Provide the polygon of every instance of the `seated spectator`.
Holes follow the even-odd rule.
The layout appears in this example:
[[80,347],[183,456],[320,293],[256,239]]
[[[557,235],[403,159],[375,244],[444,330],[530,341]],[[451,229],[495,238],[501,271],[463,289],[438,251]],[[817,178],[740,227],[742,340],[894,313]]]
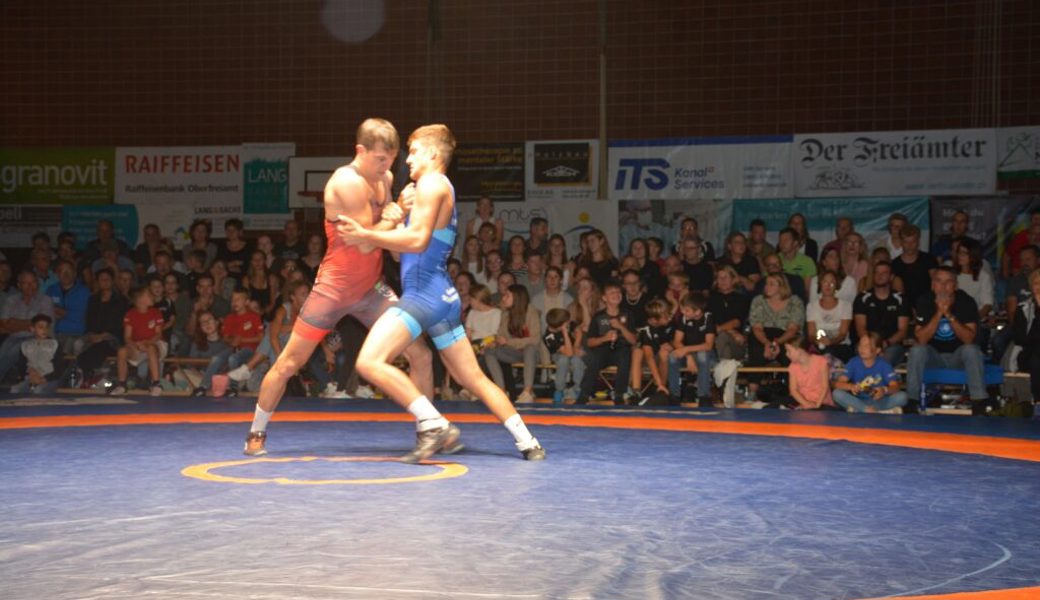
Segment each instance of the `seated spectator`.
[[1040,247],[1028,245],[1021,248],[1019,252],[1018,273],[1006,282],[1006,288],[1005,309],[1007,317],[1007,322],[1005,327],[995,332],[991,341],[994,359],[1002,360],[1011,343],[1015,322],[1018,317],[1018,309],[1019,305],[1028,301],[1032,294],[1030,289],[1029,278],[1032,272],[1040,266]]
[[[748,247],[749,253],[761,263],[765,257],[776,253],[776,249],[767,241],[767,231],[765,222],[760,219],[755,219],[750,222],[748,238]],[[764,272],[764,263],[761,268]]]
[[821,353],[834,356],[843,362],[850,360],[854,352],[851,345],[849,335],[852,319],[852,305],[836,297],[837,275],[831,271],[825,271],[819,278],[820,297],[817,301],[808,305],[806,309],[806,320],[809,343],[815,344]]
[[96,227],[96,231],[97,237],[86,245],[83,254],[83,259],[87,262],[92,263],[98,259],[102,258],[103,253],[106,248],[114,248],[118,254],[130,260],[131,252],[129,246],[122,240],[116,238],[114,225],[111,220],[105,219],[100,219]]
[[[292,328],[311,289],[306,282],[297,282],[290,285],[289,299],[278,307],[268,328],[263,333],[255,350],[243,364],[229,370],[228,378],[239,384],[244,384],[249,390],[259,390],[261,381],[288,341]],[[336,365],[334,351],[324,343],[321,354],[314,352],[308,363],[311,372],[323,390],[320,396],[328,398],[346,398],[330,375]]]
[[973,405],[973,414],[984,414],[988,396],[984,380],[984,359],[980,348],[974,343],[978,326],[978,307],[972,298],[957,288],[957,273],[950,267],[943,266],[937,269],[931,283],[932,291],[919,299],[916,309],[916,327],[914,333],[917,343],[910,349],[907,367],[907,389],[911,405],[916,406],[920,399],[920,391],[924,370],[930,368],[947,368],[964,370],[967,376],[969,394]]
[[[316,277],[318,269],[325,255],[325,239],[323,235],[317,234],[313,234],[308,236],[305,248],[305,252],[295,259],[297,267],[309,281],[313,281]],[[285,260],[294,260],[292,259],[282,259]]]
[[0,309],[2,309],[3,303],[10,294],[18,292],[14,281],[12,268],[10,264],[5,258],[0,261]]
[[277,258],[275,254],[275,246],[272,239],[269,235],[263,234],[256,237],[256,251],[261,252],[265,258],[265,266],[270,270],[274,269]]
[[517,284],[517,280],[513,273],[506,271],[499,274],[496,287],[499,291],[492,294],[492,300],[495,305],[500,305],[504,293],[512,286]]
[[519,279],[526,274],[527,268],[527,264],[525,252],[525,241],[523,237],[518,235],[513,235],[509,240],[504,270],[511,272]]
[[809,304],[816,302],[819,297],[819,274],[824,271],[830,271],[836,274],[840,283],[837,293],[837,297],[851,304],[857,296],[859,283],[855,278],[845,273],[841,260],[840,251],[834,248],[830,248],[824,252],[820,259],[817,274],[812,277],[809,283]]
[[[220,335],[220,324],[218,318],[211,312],[206,309],[196,314],[195,318],[198,324],[188,354],[189,358],[202,359],[210,359],[204,370],[199,373],[197,383],[193,388],[192,395],[196,397],[205,396],[212,387],[212,377],[224,369],[231,351]],[[196,381],[192,376],[191,381]]]
[[970,238],[963,238],[956,243],[956,248],[954,269],[957,273],[957,287],[969,295],[975,302],[978,308],[979,326],[975,343],[985,349],[988,345],[992,323],[992,314],[994,303],[994,284],[992,276],[988,271],[982,268],[984,262],[981,244]]
[[64,259],[59,259],[56,269],[59,281],[45,291],[54,305],[54,314],[57,320],[54,326],[54,333],[63,354],[72,352],[76,341],[86,333],[86,316],[90,295],[90,290],[77,280],[75,268],[73,263]]
[[1002,258],[1001,273],[1005,278],[1020,274],[1020,267],[1019,258],[1021,249],[1029,245],[1040,246],[1040,205],[1030,210],[1029,221],[1023,230],[1016,233],[1008,243]]
[[163,328],[163,321],[160,311],[153,306],[153,295],[146,286],[132,291],[133,305],[123,318],[124,339],[126,343],[117,350],[117,382],[109,392],[113,395],[121,395],[127,393],[127,380],[130,366],[138,367],[143,361],[147,361],[148,372],[150,381],[149,389],[152,396],[159,396],[163,393],[160,381],[161,375],[161,362],[165,358],[168,348],[166,342],[162,340]]
[[680,229],[677,242],[673,250],[674,254],[684,255],[686,251],[683,247],[685,240],[692,240],[696,242],[700,248],[700,255],[702,259],[708,262],[714,261],[716,257],[715,249],[710,242],[701,238],[699,234],[699,222],[694,217],[684,217],[680,224]]
[[899,257],[893,260],[892,274],[902,280],[904,287],[904,295],[909,305],[915,308],[919,300],[929,292],[929,284],[935,271],[939,265],[935,258],[929,253],[919,250],[921,232],[919,228],[912,224],[908,224],[901,231],[903,251]]
[[542,217],[534,217],[529,224],[529,236],[525,243],[525,250],[529,253],[536,253],[544,257],[548,251],[548,242],[549,230],[548,221]]
[[74,352],[77,356],[77,365],[86,378],[92,378],[95,370],[102,366],[106,359],[116,355],[119,347],[123,345],[123,319],[131,307],[129,300],[115,289],[115,278],[111,269],[103,269],[97,272],[97,291],[89,297],[85,320],[86,334],[75,344]]
[[460,259],[464,271],[471,273],[476,283],[485,284],[484,257],[480,251],[480,246],[479,241],[475,236],[470,236],[465,241],[461,248]]
[[49,297],[40,291],[37,277],[32,272],[24,271],[18,274],[18,292],[8,296],[0,312],[0,333],[4,336],[0,348],[0,382],[3,382],[21,355],[21,343],[33,335],[32,319],[38,315],[43,314],[53,319],[54,311],[53,303]]
[[717,270],[715,287],[708,296],[707,311],[711,313],[716,323],[715,353],[720,360],[732,359],[743,360],[747,350],[747,339],[744,333],[750,308],[750,297],[735,286],[740,277],[731,265],[723,265]]
[[50,262],[51,261],[55,260],[56,256],[54,249],[52,248],[50,235],[45,232],[40,231],[33,234],[31,240],[31,252],[39,250],[46,254]]
[[563,273],[561,269],[555,266],[551,266],[546,269],[544,281],[545,285],[543,291],[532,298],[532,304],[545,321],[550,310],[558,308],[567,309],[573,301],[572,296],[563,289]]
[[578,267],[584,267],[588,269],[590,278],[601,287],[617,278],[619,264],[613,253],[603,232],[598,230],[593,230],[586,236],[587,248],[576,262]]
[[864,289],[867,284],[866,279],[869,268],[869,262],[867,258],[867,246],[863,236],[856,232],[850,232],[845,238],[842,250],[841,260],[843,269],[846,274],[856,280],[858,289]]
[[714,281],[714,268],[702,254],[703,248],[699,241],[692,239],[686,239],[681,242],[682,269],[687,276],[689,282],[688,286],[691,292],[706,292],[711,289]]
[[572,281],[572,277],[575,265],[568,257],[567,252],[565,239],[560,234],[554,234],[549,238],[548,245],[548,251],[546,255],[546,268],[554,266],[561,270],[562,278],[562,289],[568,289]]
[[826,250],[833,247],[841,251],[844,249],[845,237],[854,231],[854,225],[852,219],[848,217],[842,216],[837,219],[835,223],[835,238],[826,244],[822,250]]
[[[864,285],[869,288],[874,280],[874,271],[877,265],[882,262],[887,263],[891,269],[892,261],[889,249],[883,246],[879,246],[872,251],[870,256],[868,272]],[[905,289],[902,280],[898,277],[892,274],[890,283],[892,290],[902,293]]]
[[527,251],[525,272],[517,275],[520,284],[525,286],[532,298],[542,294],[545,288],[544,278],[545,270],[545,260],[543,255],[532,251]]
[[206,256],[204,251],[198,250],[193,250],[188,252],[185,258],[185,264],[187,271],[184,275],[183,282],[186,291],[194,298],[196,292],[197,282],[201,276],[208,273],[206,266]]
[[831,391],[830,380],[830,367],[827,359],[823,356],[810,354],[803,348],[801,339],[797,336],[785,342],[784,346],[789,363],[788,370],[788,391],[790,399],[786,404],[796,410],[836,409]]
[[301,259],[308,251],[307,246],[301,236],[300,225],[295,219],[288,219],[284,225],[282,238],[274,248],[273,253],[273,258],[277,260],[286,260],[290,259],[295,260]]
[[228,270],[225,262],[221,259],[217,259],[212,262],[209,271],[213,279],[213,288],[216,294],[230,303],[233,291],[239,286],[239,280],[231,276]]
[[879,356],[881,351],[881,338],[877,333],[871,332],[860,338],[857,346],[857,355],[847,363],[845,373],[840,375],[834,386],[833,399],[839,406],[850,412],[892,412],[899,415],[907,402],[907,394],[901,390],[901,382],[892,365]]
[[794,213],[788,218],[787,227],[792,229],[798,234],[799,244],[799,252],[807,257],[815,263],[818,259],[819,253],[818,243],[810,237],[809,232],[807,228],[805,216],[800,213]]
[[661,295],[666,287],[666,283],[659,267],[656,263],[649,259],[649,252],[646,240],[639,238],[634,238],[629,245],[629,255],[634,261],[633,269],[637,272],[645,289],[652,297]]
[[160,227],[153,223],[148,223],[143,229],[143,240],[133,252],[132,259],[136,266],[136,273],[138,277],[143,277],[147,271],[154,263],[154,256],[162,248],[162,237]]
[[586,349],[586,343],[593,316],[602,308],[600,291],[597,285],[590,279],[586,277],[577,280],[574,301],[567,308],[572,320],[575,324],[575,343],[583,353]]
[[147,271],[147,275],[156,275],[162,282],[168,274],[177,277],[179,286],[183,287],[186,281],[184,273],[187,269],[183,264],[175,260],[171,251],[164,247],[157,252],[153,258],[153,264]]
[[461,306],[460,315],[460,319],[463,323],[471,307],[471,296],[472,288],[477,285],[472,274],[465,271],[460,271],[453,279],[456,291],[458,294]]
[[523,388],[515,402],[519,404],[534,402],[533,387],[541,338],[540,317],[531,304],[526,288],[521,285],[515,284],[508,287],[502,296],[500,306],[502,313],[498,332],[493,343],[486,347],[484,354],[484,361],[492,380],[501,388],[508,391],[505,382],[502,364],[510,369],[513,362],[523,362]]
[[501,254],[498,250],[494,250],[485,254],[485,280],[484,284],[489,288],[489,290],[493,295],[498,293],[498,279],[502,272],[503,263]]
[[51,268],[51,251],[47,249],[36,248],[31,252],[29,268],[39,281],[39,286],[40,290],[47,290],[52,286],[58,283],[58,279],[57,275]]
[[664,258],[663,253],[665,245],[662,238],[652,236],[647,238],[648,261],[655,263],[661,270],[664,275]]
[[114,243],[108,242],[100,248],[101,253],[101,257],[91,262],[93,272],[96,273],[103,268],[107,268],[118,274],[124,271],[130,272],[130,283],[132,287],[138,280],[136,271],[137,267],[130,258],[119,254],[118,249]]
[[646,324],[638,329],[636,347],[633,351],[629,387],[623,398],[626,404],[642,399],[643,386],[642,382],[644,362],[650,372],[655,393],[668,394],[669,357],[673,347],[671,343],[674,335],[669,305],[661,299],[653,299],[646,305]]
[[225,239],[223,243],[218,245],[216,258],[224,261],[229,275],[241,281],[245,276],[251,253],[249,245],[243,236],[244,225],[240,219],[233,218],[227,220],[224,225]]
[[[780,255],[774,254],[766,257],[762,260],[765,276],[773,274],[782,276],[786,280],[787,286],[795,296],[799,298],[804,306],[808,298],[805,280],[799,276],[784,272]],[[755,285],[754,295],[763,295],[765,284],[765,277]]]
[[1034,403],[1040,404],[1040,320],[1038,310],[1040,310],[1040,270],[1034,269],[1029,277],[1031,295],[1025,302],[1019,305],[1018,315],[1013,326],[1013,341],[1021,350],[1017,357],[1016,367],[1029,373],[1031,394]]
[[175,308],[178,315],[188,315],[184,321],[186,336],[195,339],[198,314],[205,311],[212,312],[219,321],[232,311],[229,301],[216,294],[213,275],[205,274],[199,277],[196,284],[196,297],[193,301],[182,295],[179,301],[179,306]]
[[265,258],[263,253],[259,251],[252,251],[245,276],[242,281],[243,287],[248,291],[250,302],[250,309],[260,314],[265,321],[269,321],[273,318],[273,314],[280,302],[280,278],[268,269],[265,263]]
[[210,221],[206,220],[194,220],[189,229],[189,239],[186,244],[182,247],[182,257],[194,251],[201,251],[205,253],[205,268],[208,269],[217,257],[218,248],[216,244],[209,239],[212,233],[212,227]]
[[180,280],[175,274],[169,273],[163,279],[163,297],[160,303],[164,318],[169,320],[164,326],[166,339],[170,345],[169,354],[178,356],[186,354],[189,350],[191,337],[187,335],[187,322],[189,315],[191,302],[189,294],[180,290]]
[[646,304],[650,299],[643,287],[642,280],[638,272],[633,269],[621,271],[621,284],[623,291],[623,304],[632,320],[629,324],[629,328],[635,330],[642,327],[646,324]]
[[502,248],[501,235],[496,233],[496,226],[490,223],[484,223],[476,230],[476,236],[480,242],[481,253],[487,256],[491,251],[502,252]]
[[[790,341],[800,337],[805,324],[805,308],[801,300],[796,296],[792,295],[784,274],[770,274],[765,277],[763,294],[755,297],[752,301],[749,313],[749,322],[751,326],[751,335],[749,341],[747,365],[752,366],[762,366],[772,363],[786,364],[787,358],[782,349]],[[752,397],[757,391],[758,378],[751,378],[750,389]]]
[[41,314],[31,318],[32,336],[21,343],[21,352],[26,362],[26,374],[24,379],[10,388],[11,393],[51,394],[61,385],[64,372],[64,355],[57,340],[50,336],[51,317]]
[[932,245],[930,251],[933,256],[941,263],[949,262],[953,260],[953,246],[954,242],[967,238],[970,227],[969,216],[967,212],[963,210],[956,210],[953,214],[949,226],[949,232],[940,236]]
[[909,222],[908,218],[904,215],[900,213],[893,213],[889,218],[887,224],[887,233],[884,246],[888,251],[889,255],[887,259],[890,262],[902,253],[902,238],[901,231]]
[[733,232],[727,238],[725,251],[716,264],[717,268],[726,265],[730,266],[737,277],[737,284],[739,288],[748,292],[752,291],[757,283],[761,278],[761,267],[758,259],[748,252],[747,238],[741,232]]
[[546,331],[543,337],[543,342],[548,350],[552,362],[555,366],[553,403],[558,405],[566,401],[571,404],[577,399],[579,386],[584,376],[585,366],[580,347],[575,344],[574,330],[575,325],[566,309],[553,307],[546,316]]
[[689,276],[685,273],[680,271],[669,273],[666,278],[668,283],[664,299],[668,305],[670,314],[673,318],[677,318],[677,315],[680,313],[682,301],[691,293],[689,283]]
[[715,324],[712,315],[706,312],[707,301],[701,293],[692,293],[684,299],[681,308],[681,317],[676,324],[672,344],[672,350],[669,355],[668,375],[669,393],[673,399],[680,400],[682,396],[681,381],[681,371],[685,365],[686,370],[697,375],[697,396],[699,407],[711,406],[712,369],[716,361],[714,352],[715,338]]
[[232,351],[228,358],[229,377],[232,381],[227,396],[237,396],[238,388],[235,382],[248,378],[239,378],[236,370],[245,365],[253,355],[258,347],[263,337],[264,329],[260,314],[250,308],[249,301],[249,293],[243,289],[239,289],[232,293],[231,312],[223,319],[221,331],[222,338]]
[[163,321],[162,332],[162,338],[167,344],[169,350],[169,338],[173,327],[175,316],[174,302],[165,297],[165,293],[163,280],[153,274],[146,279],[146,287],[152,296],[152,306],[159,311]]
[[493,345],[498,332],[502,314],[501,310],[490,301],[492,297],[487,287],[477,284],[470,291],[470,298],[471,308],[464,321],[467,336],[474,348],[477,357],[483,356],[485,350]]
[[481,196],[477,202],[475,216],[466,222],[466,236],[474,236],[481,238],[478,234],[481,228],[487,225],[486,236],[487,249],[498,248],[504,239],[504,224],[502,219],[494,216],[494,208],[492,200],[486,196]]
[[879,345],[886,362],[895,366],[902,362],[906,351],[903,343],[908,334],[911,315],[911,309],[904,295],[892,289],[892,266],[886,262],[879,262],[874,266],[872,278],[872,287],[865,292],[857,296],[853,304],[853,317],[855,337],[861,339],[872,333],[878,333],[880,340]]
[[585,364],[586,368],[579,393],[578,403],[585,404],[594,391],[600,378],[600,371],[609,366],[617,366],[616,385],[623,387],[629,380],[629,370],[631,366],[631,355],[636,336],[633,330],[628,327],[631,319],[623,305],[623,296],[620,285],[616,282],[610,282],[604,287],[601,299],[604,307],[593,315],[587,331]]

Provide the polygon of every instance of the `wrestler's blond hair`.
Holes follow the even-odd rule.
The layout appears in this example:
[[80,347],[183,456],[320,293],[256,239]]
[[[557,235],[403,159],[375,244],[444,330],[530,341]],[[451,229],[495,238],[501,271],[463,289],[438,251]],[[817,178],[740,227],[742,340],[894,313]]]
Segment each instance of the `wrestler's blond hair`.
[[452,156],[456,146],[456,139],[448,127],[442,124],[433,124],[420,127],[411,133],[408,139],[409,146],[416,141],[421,141],[425,144],[431,146],[437,151],[438,157],[444,165],[448,165],[451,161]]
[[369,150],[373,150],[377,143],[382,143],[388,151],[394,152],[398,150],[400,146],[399,134],[393,124],[384,119],[378,118],[369,118],[362,122],[358,128],[356,135],[356,143],[363,146]]

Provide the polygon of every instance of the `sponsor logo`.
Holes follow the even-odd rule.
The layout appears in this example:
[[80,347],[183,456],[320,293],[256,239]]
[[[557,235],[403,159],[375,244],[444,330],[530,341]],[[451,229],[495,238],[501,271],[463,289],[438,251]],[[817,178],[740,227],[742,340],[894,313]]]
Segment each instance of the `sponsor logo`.
[[679,166],[674,167],[664,158],[624,158],[619,160],[614,190],[637,190],[643,187],[656,191],[668,188],[675,190],[721,190],[725,188],[725,183],[715,165],[706,165],[697,167]]
[[571,178],[581,174],[581,171],[577,169],[567,167],[563,165],[559,165],[542,172],[545,177],[550,179],[565,178]]
[[809,187],[812,190],[841,190],[860,189],[865,187],[863,182],[850,170],[845,168],[824,168],[819,171]]

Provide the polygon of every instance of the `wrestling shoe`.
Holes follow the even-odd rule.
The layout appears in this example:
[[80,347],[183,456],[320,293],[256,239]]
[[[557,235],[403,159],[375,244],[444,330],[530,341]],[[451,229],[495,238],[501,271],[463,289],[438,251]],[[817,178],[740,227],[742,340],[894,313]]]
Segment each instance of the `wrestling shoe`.
[[454,452],[460,451],[461,445],[457,443],[461,432],[453,423],[443,427],[426,430],[416,434],[416,445],[413,450],[399,459],[403,463],[416,464],[447,448]]
[[524,460],[531,461],[540,461],[546,459],[546,452],[535,439],[534,441],[535,445],[529,448],[520,450]]
[[259,432],[250,432],[247,436],[244,448],[244,454],[251,456],[262,456],[268,453],[265,447],[266,438],[267,436],[265,431],[261,431]]

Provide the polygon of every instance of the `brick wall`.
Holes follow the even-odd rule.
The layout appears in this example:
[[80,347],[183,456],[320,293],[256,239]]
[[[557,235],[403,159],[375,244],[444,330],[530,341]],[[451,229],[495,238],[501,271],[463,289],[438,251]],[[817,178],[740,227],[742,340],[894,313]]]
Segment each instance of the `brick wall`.
[[[46,2],[4,2],[0,11],[0,57],[5,83],[0,88],[0,145],[17,146],[220,144],[247,141],[295,141],[301,155],[339,154],[351,143],[353,128],[363,116],[384,115],[405,131],[426,120],[445,120],[464,142],[598,135],[599,2],[590,0],[542,1],[453,0],[370,2],[385,7],[383,27],[367,43],[347,44],[333,38],[322,24],[322,0],[53,0]],[[609,137],[620,138],[995,126],[1040,123],[1040,5],[1036,0],[933,0],[858,2],[806,0],[729,0],[624,2],[607,0]],[[429,5],[439,7],[439,35],[428,39]],[[366,15],[338,13],[338,18],[361,19]],[[999,21],[991,12],[1001,5]]]

